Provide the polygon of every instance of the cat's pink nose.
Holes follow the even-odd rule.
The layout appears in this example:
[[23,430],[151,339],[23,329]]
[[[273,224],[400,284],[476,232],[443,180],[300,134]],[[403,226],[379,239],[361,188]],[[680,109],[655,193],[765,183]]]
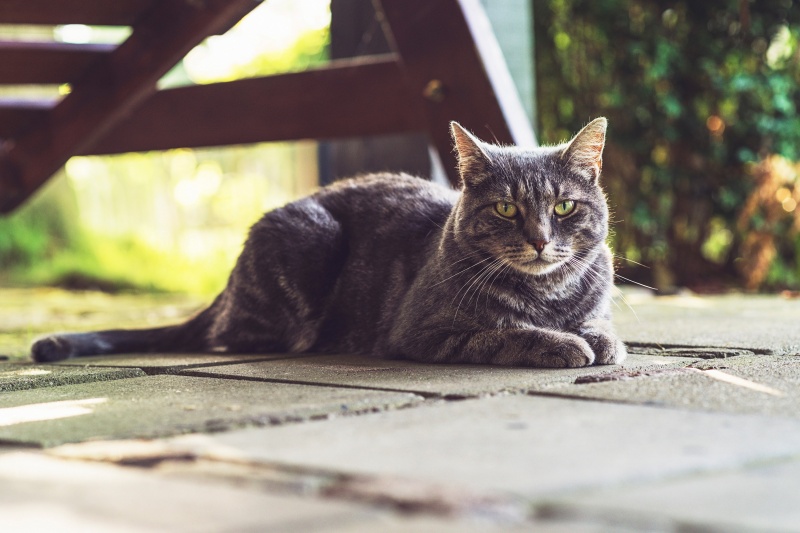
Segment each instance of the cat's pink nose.
[[540,254],[544,249],[545,247],[548,243],[548,241],[536,240],[532,241],[530,241],[530,243]]

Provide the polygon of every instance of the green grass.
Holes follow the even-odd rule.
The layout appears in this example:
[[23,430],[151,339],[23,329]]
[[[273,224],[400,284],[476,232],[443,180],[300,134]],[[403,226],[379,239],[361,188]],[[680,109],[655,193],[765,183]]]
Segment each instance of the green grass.
[[176,294],[110,294],[94,291],[66,291],[61,289],[41,288],[0,288],[0,355],[8,358],[12,361],[21,361],[29,359],[29,347],[36,338],[49,333],[72,331],[86,331],[99,329],[152,327],[180,322],[193,313],[209,304],[211,298]]
[[193,260],[177,253],[159,250],[134,237],[117,238],[95,234],[75,223],[74,211],[62,195],[46,194],[6,218],[0,218],[0,285],[23,287],[52,286],[76,289],[97,289],[106,291],[169,292],[210,295],[222,290],[232,265],[232,260],[228,255],[220,253]]
[[98,289],[111,292],[122,291],[173,292],[207,295],[219,292],[223,287],[231,266],[225,257],[213,257],[196,262],[179,255],[159,251],[133,238],[117,240],[98,236],[90,237],[86,236],[79,245],[58,250],[45,260],[9,270],[9,279],[14,285],[31,286],[56,286],[73,289]]

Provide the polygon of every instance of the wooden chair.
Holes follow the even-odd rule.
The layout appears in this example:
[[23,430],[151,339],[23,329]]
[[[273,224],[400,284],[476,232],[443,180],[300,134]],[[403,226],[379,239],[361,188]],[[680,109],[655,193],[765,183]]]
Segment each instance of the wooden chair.
[[90,155],[287,140],[335,138],[425,131],[438,151],[452,184],[458,180],[449,134],[448,122],[455,120],[482,136],[503,143],[534,145],[535,139],[479,0],[375,0],[374,4],[393,49],[391,54],[331,62],[326,67],[302,72],[157,91],[156,82],[204,38],[227,30],[260,3],[252,0],[7,0],[0,2],[0,24],[73,24],[130,26],[134,31],[118,46],[59,43],[0,42],[0,85],[29,84],[71,84],[71,93],[57,101],[0,99],[0,213],[8,213],[20,205],[73,155]]

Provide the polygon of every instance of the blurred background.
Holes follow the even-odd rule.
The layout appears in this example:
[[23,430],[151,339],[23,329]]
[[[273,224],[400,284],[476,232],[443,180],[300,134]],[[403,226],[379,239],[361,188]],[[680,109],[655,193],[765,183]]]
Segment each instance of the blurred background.
[[[620,275],[667,291],[682,286],[703,293],[736,289],[770,291],[800,288],[800,47],[800,2],[791,0],[654,1],[648,0],[483,0],[527,113],[542,144],[563,142],[593,117],[608,116],[611,126],[604,161],[604,183],[613,212],[613,245]],[[221,290],[250,227],[264,211],[301,197],[333,179],[361,171],[394,169],[441,177],[435,155],[418,135],[321,143],[313,141],[98,157],[74,157],[29,203],[0,221],[0,286],[58,286],[78,289],[172,292],[209,295]],[[160,81],[162,87],[206,83],[306,69],[333,59],[389,50],[368,0],[267,0],[230,31],[202,43]],[[123,29],[69,25],[46,28],[0,26],[0,38],[115,43],[128,37]],[[66,87],[0,87],[0,96],[57,96],[70,90]]]

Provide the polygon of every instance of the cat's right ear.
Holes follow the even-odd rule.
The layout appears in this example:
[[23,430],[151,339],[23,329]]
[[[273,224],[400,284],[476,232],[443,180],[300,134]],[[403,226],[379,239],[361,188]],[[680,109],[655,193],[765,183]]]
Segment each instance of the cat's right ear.
[[488,164],[490,159],[482,146],[482,142],[456,122],[454,120],[450,125],[455,148],[458,158],[458,167],[462,182],[466,186],[474,186],[483,181],[488,174]]

